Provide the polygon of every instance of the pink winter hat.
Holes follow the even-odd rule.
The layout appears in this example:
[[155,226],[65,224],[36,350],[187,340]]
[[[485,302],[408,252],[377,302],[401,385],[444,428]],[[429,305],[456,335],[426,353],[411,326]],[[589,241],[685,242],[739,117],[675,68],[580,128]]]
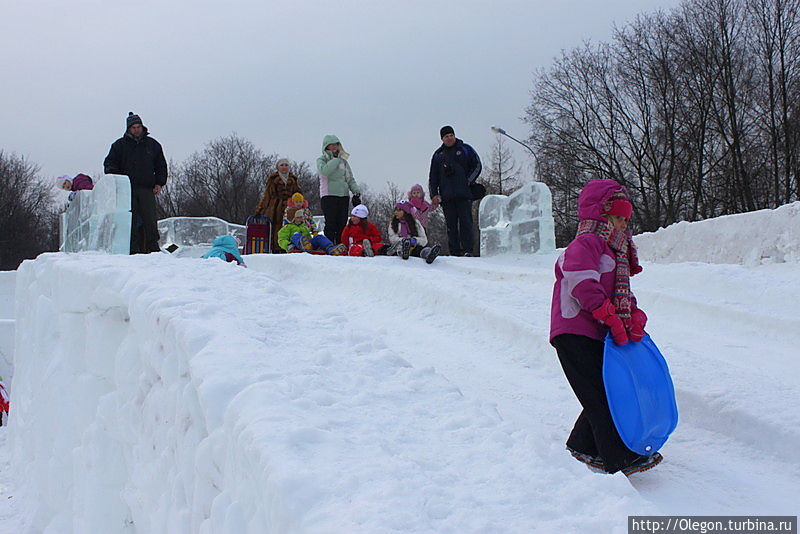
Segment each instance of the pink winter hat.
[[608,215],[618,216],[626,219],[630,219],[633,211],[633,206],[627,199],[621,198],[616,198],[612,200],[611,199],[609,208],[603,212]]

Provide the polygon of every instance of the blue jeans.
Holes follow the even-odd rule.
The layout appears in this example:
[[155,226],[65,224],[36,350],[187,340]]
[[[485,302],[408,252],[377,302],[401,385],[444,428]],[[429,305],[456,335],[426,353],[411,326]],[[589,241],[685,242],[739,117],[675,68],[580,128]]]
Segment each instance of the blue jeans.
[[[327,252],[333,245],[331,241],[324,235],[320,234],[310,239],[313,250],[323,250]],[[304,234],[297,232],[291,236],[291,241],[295,247],[302,250],[302,246],[300,242]]]

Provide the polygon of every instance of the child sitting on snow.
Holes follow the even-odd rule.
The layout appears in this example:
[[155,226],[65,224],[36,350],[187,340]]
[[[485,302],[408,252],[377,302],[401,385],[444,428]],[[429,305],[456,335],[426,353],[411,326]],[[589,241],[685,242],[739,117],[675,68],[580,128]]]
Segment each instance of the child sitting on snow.
[[247,266],[239,253],[238,246],[235,238],[231,235],[226,235],[215,238],[211,250],[202,256],[202,258],[218,258],[228,262],[236,261],[237,265]]
[[425,192],[423,188],[420,184],[415,184],[410,190],[408,194],[408,199],[414,209],[412,214],[426,229],[428,224],[430,215],[439,205],[428,203],[425,199]]
[[376,251],[382,247],[380,232],[376,226],[367,220],[369,212],[365,205],[359,204],[352,210],[348,223],[343,230],[341,236],[341,241],[347,249],[348,256],[360,256],[373,257]]
[[550,342],[555,348],[565,375],[583,408],[567,441],[567,450],[578,460],[597,470],[609,473],[622,471],[626,476],[655,467],[663,458],[657,452],[647,456],[641,456],[627,448],[618,434],[608,406],[603,378],[604,339],[609,330],[615,343],[639,342],[643,338],[647,317],[638,307],[630,288],[630,277],[641,272],[631,234],[626,228],[633,209],[627,190],[615,180],[591,180],[581,192],[578,199],[579,222],[577,235],[557,260],[555,267],[556,278],[551,307],[551,323]]
[[291,208],[295,211],[289,211],[290,222],[282,227],[278,233],[278,243],[280,247],[288,252],[297,251],[313,252],[318,250],[323,251],[330,255],[343,255],[346,250],[344,246],[340,244],[335,246],[325,235],[321,234],[312,237],[311,231],[306,224],[308,210],[301,208]]
[[390,245],[386,245],[381,249],[381,253],[389,255],[397,255],[406,260],[411,256],[420,257],[430,264],[438,257],[441,246],[435,243],[432,247],[427,247],[428,240],[422,222],[413,216],[414,206],[409,202],[398,202],[394,209],[394,215],[388,226],[388,235]]
[[74,179],[67,175],[60,176],[56,179],[56,183],[59,188],[71,192],[67,200],[71,201],[74,197],[76,192],[80,190],[92,190],[94,186],[91,177],[82,173],[77,175],[76,175]]
[[304,223],[313,236],[317,234],[316,225],[310,209],[308,209],[308,202],[301,193],[298,192],[293,194],[291,198],[287,201],[287,205],[284,211],[282,225],[286,225],[292,222],[292,218],[290,218],[290,214],[294,214],[297,209],[303,209],[305,214],[304,217]]

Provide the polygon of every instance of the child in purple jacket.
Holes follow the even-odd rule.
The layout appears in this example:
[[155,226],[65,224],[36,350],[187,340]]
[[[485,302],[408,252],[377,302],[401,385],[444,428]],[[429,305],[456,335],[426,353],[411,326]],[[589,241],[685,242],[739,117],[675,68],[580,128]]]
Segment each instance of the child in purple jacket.
[[555,347],[565,375],[583,408],[567,441],[567,450],[576,458],[595,470],[610,473],[621,471],[627,475],[653,468],[663,458],[657,452],[647,456],[640,456],[626,447],[619,436],[610,414],[602,374],[604,339],[609,330],[616,344],[642,341],[647,317],[638,307],[630,288],[630,277],[641,272],[631,234],[626,228],[633,209],[627,190],[614,180],[592,180],[582,190],[578,199],[579,224],[576,237],[559,257],[555,266],[556,280],[552,299],[550,343]]
[[68,175],[59,176],[56,180],[56,184],[60,188],[71,192],[68,199],[71,201],[74,197],[76,191],[83,190],[92,190],[94,186],[91,177],[81,173],[72,178]]
[[436,209],[437,205],[429,203],[425,200],[425,192],[423,188],[420,184],[416,184],[410,188],[408,195],[408,200],[414,209],[412,214],[416,220],[418,220],[425,229],[427,227],[431,213]]

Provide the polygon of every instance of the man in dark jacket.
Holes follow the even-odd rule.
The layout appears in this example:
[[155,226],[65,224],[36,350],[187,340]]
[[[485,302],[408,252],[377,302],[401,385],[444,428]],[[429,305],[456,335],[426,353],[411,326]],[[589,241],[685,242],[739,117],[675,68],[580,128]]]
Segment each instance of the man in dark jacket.
[[441,203],[446,221],[450,254],[457,256],[473,256],[473,240],[472,195],[470,187],[479,177],[482,167],[478,154],[471,146],[456,138],[452,126],[443,126],[439,132],[443,145],[433,154],[429,176],[429,189],[434,205]]
[[132,217],[131,254],[155,252],[160,251],[156,214],[156,205],[155,196],[167,182],[167,165],[160,142],[148,136],[148,130],[143,125],[139,116],[129,112],[126,123],[127,127],[125,135],[113,143],[107,156],[104,161],[104,173],[110,174],[128,175],[131,185],[131,207]]

